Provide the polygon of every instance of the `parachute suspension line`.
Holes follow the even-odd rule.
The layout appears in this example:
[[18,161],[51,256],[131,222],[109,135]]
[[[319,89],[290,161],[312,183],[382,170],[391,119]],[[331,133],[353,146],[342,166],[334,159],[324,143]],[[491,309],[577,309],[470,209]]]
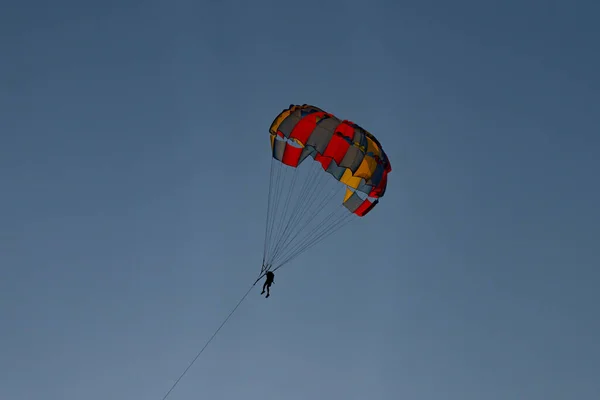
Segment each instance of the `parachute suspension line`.
[[272,270],[278,269],[284,265],[290,262],[294,259],[301,254],[306,251],[317,243],[322,239],[334,233],[350,222],[355,219],[355,215],[347,212],[347,210],[344,210],[345,216],[339,218],[336,222],[325,229],[320,233],[315,235],[311,240],[305,240],[311,235],[307,235],[304,242],[301,244],[300,249],[296,247],[294,251],[289,252],[289,255],[279,264]]
[[213,334],[204,345],[200,351],[196,355],[185,369],[176,380],[168,391],[163,397],[162,400],[166,400],[170,394],[185,375],[204,351],[227,322],[239,307],[249,294],[254,287],[258,281],[258,280],[253,284],[250,287],[247,291],[230,312]]
[[[320,224],[312,228],[313,229],[304,234],[303,238],[294,244],[294,245],[287,249],[286,253],[280,259],[285,259],[289,258],[289,254],[295,252],[297,249],[302,247],[302,243],[308,240],[312,236],[321,228],[331,222],[334,212],[332,212],[323,219]],[[306,225],[314,220],[316,216],[312,219],[308,219],[304,224],[302,228],[306,227]],[[292,239],[293,241],[303,230],[299,230]]]
[[270,265],[272,260],[272,256],[270,256],[274,251],[279,233],[281,226],[282,213],[286,213],[284,204],[280,211],[280,207],[282,200],[283,194],[287,188],[288,190],[288,200],[291,195],[291,188],[289,183],[291,175],[296,175],[297,170],[296,168],[292,168],[282,163],[277,163],[276,167],[279,179],[276,183],[277,187],[276,198],[276,206],[274,210],[273,221],[271,229],[271,236],[269,239],[270,245],[268,251],[267,264]]
[[270,177],[269,186],[268,202],[267,209],[267,221],[265,225],[265,237],[263,255],[263,259],[262,263],[264,268],[265,258],[267,254],[267,247],[268,239],[267,241],[268,229],[269,225],[271,221],[271,216],[270,212],[271,208],[271,197],[273,182],[273,165],[276,159],[272,158],[271,159]]
[[289,262],[324,238],[334,233],[352,219],[355,215],[349,212],[335,197],[342,198],[346,187],[329,173],[324,171],[320,162],[309,156],[296,167],[292,167],[272,158],[267,218],[263,259],[262,277],[268,271],[274,271]]
[[270,250],[268,246],[269,245],[273,230],[273,227],[275,223],[275,216],[279,198],[278,194],[279,190],[279,185],[281,170],[276,166],[276,162],[277,161],[273,160],[272,167],[272,172],[275,177],[272,190],[272,196],[273,196],[270,207],[270,223],[268,227],[268,237],[265,242],[267,249],[265,255],[265,261],[267,261],[267,257]]
[[265,238],[265,250],[263,267],[266,269],[269,263],[269,255],[271,251],[271,240],[275,228],[277,211],[279,204],[280,194],[282,189],[280,185],[281,180],[282,170],[275,159],[272,159],[271,172],[275,177],[274,181],[270,190],[272,197],[269,207],[269,212],[270,222],[268,225],[268,230],[267,235]]
[[[300,217],[304,214],[312,215],[312,217],[307,218],[300,226],[294,235],[290,239],[290,235],[282,239],[286,242],[278,249],[280,250],[286,248],[296,239],[311,222],[315,221],[320,213],[324,210],[324,206],[332,200],[339,192],[339,188],[337,188],[332,190],[330,194],[326,197],[322,198],[320,202],[314,207],[311,207],[317,210],[315,214],[303,212],[298,214]],[[312,195],[310,200],[304,204],[310,205],[304,208],[309,208],[312,203]],[[320,226],[328,222],[330,218],[325,217]],[[308,236],[317,228],[313,228],[313,230],[305,235]],[[278,253],[273,256],[273,259],[276,259],[279,254]],[[299,223],[300,221],[296,221]]]
[[[311,192],[315,193],[317,189],[314,185],[315,179],[319,177],[319,170],[313,166],[307,177],[303,178],[303,184],[296,196],[296,202],[290,215],[286,218],[288,209],[283,210],[283,215],[280,219],[280,223],[278,227],[276,239],[272,240],[271,249],[267,258],[267,262],[270,266],[274,261],[276,255],[288,234],[290,228],[294,226],[298,219],[302,218],[304,212],[301,208],[306,208],[311,205],[310,200],[312,199]],[[296,178],[298,175],[298,168],[294,168],[280,164],[278,168],[283,169],[287,172],[291,169]],[[295,181],[292,181],[288,193],[288,200],[294,192]],[[311,191],[311,185],[313,190]]]
[[353,219],[354,215],[347,212],[347,210],[343,210],[340,212],[331,212],[328,216],[324,218],[323,223],[315,227],[305,235],[280,258],[281,260],[275,268],[277,269],[291,261],[317,243],[322,239],[334,233]]
[[[286,221],[288,213],[290,200],[294,191],[298,176],[297,169],[293,167],[292,172],[293,177],[289,188],[287,191],[287,195],[282,211],[282,216],[281,218],[282,222]],[[284,235],[287,228],[283,223],[278,224],[276,232],[276,237],[280,238]],[[272,254],[275,254],[280,240],[276,240],[274,244],[274,248],[272,250]],[[289,216],[290,220],[294,214],[290,214]],[[271,256],[271,262],[274,256]],[[288,168],[286,171],[290,169]]]
[[[314,180],[314,178],[318,176],[319,170],[318,164],[313,163],[310,173],[310,178],[306,179],[300,194],[296,202],[295,206],[283,232],[280,238],[277,242],[273,255],[271,257],[271,261],[275,261],[275,260],[282,249],[289,245],[288,240],[291,234],[294,233],[290,229],[298,225],[301,220],[313,203],[314,198],[322,189],[323,184],[328,182],[323,178],[324,174],[320,175],[320,179],[316,185],[310,190],[310,182]],[[303,229],[299,228],[295,236]],[[329,178],[326,175],[325,178]]]
[[270,243],[275,223],[275,218],[277,211],[281,189],[279,184],[281,179],[281,169],[278,161],[272,158],[271,169],[271,177],[275,176],[274,183],[272,178],[269,190],[269,198],[267,224],[265,240],[265,252],[263,256],[263,268],[265,268],[268,263],[268,256],[270,249]]
[[[265,251],[263,264],[267,269],[271,259],[270,254],[274,253],[274,247],[278,242],[273,243],[272,238],[277,236],[282,226],[276,222],[278,215],[280,199],[285,188],[290,173],[289,169],[292,169],[291,173],[293,174],[292,189],[297,179],[296,169],[286,166],[272,158],[271,170],[271,174],[276,176],[275,183],[271,182],[270,193],[270,202],[268,214],[267,232],[265,238]],[[286,201],[282,212],[286,214],[293,190],[289,190]]]

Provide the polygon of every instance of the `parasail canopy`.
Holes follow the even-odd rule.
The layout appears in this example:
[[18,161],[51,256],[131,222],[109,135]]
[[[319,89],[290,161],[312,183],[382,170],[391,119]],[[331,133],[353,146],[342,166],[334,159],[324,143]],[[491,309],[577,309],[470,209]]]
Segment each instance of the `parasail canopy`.
[[327,236],[335,232],[354,218],[366,216],[386,193],[388,175],[391,171],[391,165],[381,144],[373,134],[351,121],[341,119],[317,107],[306,105],[292,105],[276,116],[269,129],[272,153],[271,172],[262,272],[278,269]]

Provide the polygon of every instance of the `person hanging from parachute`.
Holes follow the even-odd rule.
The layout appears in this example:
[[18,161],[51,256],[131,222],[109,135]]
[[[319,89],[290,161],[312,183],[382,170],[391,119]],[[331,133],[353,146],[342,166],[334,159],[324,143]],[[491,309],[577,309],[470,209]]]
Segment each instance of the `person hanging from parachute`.
[[263,288],[261,294],[261,295],[265,293],[265,289],[266,289],[267,295],[264,297],[267,298],[270,296],[270,287],[274,282],[274,273],[271,271],[267,271],[266,276],[265,283],[263,284]]

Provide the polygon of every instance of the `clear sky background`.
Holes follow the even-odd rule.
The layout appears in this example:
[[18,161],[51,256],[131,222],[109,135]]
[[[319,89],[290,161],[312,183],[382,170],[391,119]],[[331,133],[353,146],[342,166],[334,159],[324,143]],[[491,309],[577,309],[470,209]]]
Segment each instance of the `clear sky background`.
[[159,400],[254,280],[260,270],[270,163],[268,128],[274,116],[291,103],[311,103],[366,127],[380,139],[393,165],[387,193],[375,210],[278,271],[271,297],[265,301],[256,287],[168,399],[232,399],[583,400],[600,398],[599,243],[600,55],[600,7],[596,1],[264,1],[2,1],[0,20],[0,398],[10,400]]

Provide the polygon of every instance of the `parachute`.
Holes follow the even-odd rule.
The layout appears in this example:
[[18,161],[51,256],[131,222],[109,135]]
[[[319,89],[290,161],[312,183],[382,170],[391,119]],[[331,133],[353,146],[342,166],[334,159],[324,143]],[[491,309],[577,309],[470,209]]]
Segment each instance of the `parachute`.
[[[242,297],[161,400],[166,400],[175,387],[231,317],[260,279],[269,271],[274,271],[289,262],[327,236],[334,233],[353,219],[363,217],[373,209],[384,195],[387,187],[387,177],[391,170],[391,165],[380,143],[372,134],[349,120],[343,120],[314,106],[305,105],[292,105],[277,116],[270,127],[271,153],[270,179],[263,259],[260,276]],[[358,246],[359,242],[348,244]]]
[[335,232],[354,219],[366,216],[385,194],[388,175],[391,171],[391,165],[380,143],[370,132],[348,120],[342,120],[314,105],[293,105],[279,113],[269,128],[272,153],[262,269],[261,274],[280,268],[314,245]]

